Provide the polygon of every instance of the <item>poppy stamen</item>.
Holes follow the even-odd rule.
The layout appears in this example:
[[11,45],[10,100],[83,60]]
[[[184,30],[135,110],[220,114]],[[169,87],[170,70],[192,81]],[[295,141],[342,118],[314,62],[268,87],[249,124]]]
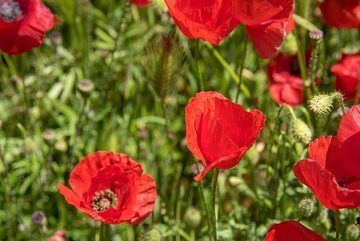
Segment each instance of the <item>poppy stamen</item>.
[[21,16],[23,15],[23,13],[18,2],[14,0],[0,0],[0,17],[4,22],[8,23],[12,22],[17,19]]
[[94,210],[98,212],[106,211],[112,207],[112,208],[116,208],[118,201],[116,194],[111,190],[109,189],[104,190],[99,192],[96,192],[92,200],[92,205]]

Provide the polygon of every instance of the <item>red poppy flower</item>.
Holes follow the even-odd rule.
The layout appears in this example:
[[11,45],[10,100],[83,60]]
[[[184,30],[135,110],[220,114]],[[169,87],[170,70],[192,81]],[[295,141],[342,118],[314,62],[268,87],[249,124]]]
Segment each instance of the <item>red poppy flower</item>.
[[186,138],[188,147],[193,154],[197,159],[201,160],[205,167],[203,171],[194,178],[197,181],[202,180],[207,173],[213,168],[220,169],[229,169],[236,165],[242,158],[248,149],[254,144],[265,124],[266,118],[264,114],[258,110],[252,110],[248,112],[238,105],[225,98],[224,96],[216,92],[199,92],[188,104],[185,109],[186,113]]
[[291,32],[294,26],[293,14],[294,8],[294,0],[259,0],[255,1],[251,0],[233,0],[233,13],[240,22],[246,25],[246,30],[254,45],[258,53],[261,58],[272,58],[278,51],[287,33]]
[[297,56],[296,55],[288,56],[281,54],[268,65],[268,73],[270,85],[270,94],[274,101],[280,105],[284,103],[293,106],[295,106],[303,103],[303,81],[300,76],[300,69]]
[[293,171],[298,179],[312,190],[319,201],[329,209],[336,210],[343,208],[360,208],[360,155],[357,153],[360,148],[360,104],[351,108],[342,119],[339,128],[337,136],[320,137],[310,144],[309,149],[309,159],[305,159],[296,164]]
[[320,4],[320,8],[324,18],[326,24],[331,27],[342,28],[359,28],[360,24],[360,5],[359,0],[325,0]]
[[286,221],[279,224],[273,225],[268,232],[265,241],[288,241],[290,236],[291,241],[325,241],[325,239],[313,231],[304,226],[300,223],[296,221]]
[[231,13],[232,11],[232,5],[231,0],[210,0],[204,1],[182,0],[164,0],[172,17],[177,25],[184,35],[191,39],[202,39],[215,45],[216,45],[223,39],[238,25],[238,21],[234,19]]
[[72,171],[69,179],[70,189],[61,184],[58,184],[58,189],[68,203],[74,206],[81,211],[93,218],[109,224],[114,224],[126,222],[133,224],[138,224],[150,214],[153,210],[157,194],[156,189],[156,183],[150,175],[144,174],[141,165],[132,160],[130,157],[124,154],[119,154],[111,152],[95,152],[82,159],[78,165]]
[[357,90],[360,86],[360,52],[353,55],[343,55],[341,61],[332,67],[331,70],[337,77],[336,82],[336,88],[344,94],[347,99],[355,98]]
[[0,0],[0,49],[4,52],[10,54],[18,54],[29,51],[31,49],[39,46],[43,41],[46,32],[53,28],[54,25],[59,22],[59,21],[45,5],[39,0]]
[[131,0],[131,2],[139,7],[144,7],[150,4],[151,1],[149,0]]

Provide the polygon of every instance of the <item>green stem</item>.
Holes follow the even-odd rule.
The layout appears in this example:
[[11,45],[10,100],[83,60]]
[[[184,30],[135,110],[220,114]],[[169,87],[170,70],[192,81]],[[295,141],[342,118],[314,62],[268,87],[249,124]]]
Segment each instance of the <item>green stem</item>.
[[292,108],[293,107],[288,106],[290,105],[285,104],[283,105],[287,110],[288,108],[289,113],[290,113],[293,119],[294,120],[298,119],[297,118]]
[[197,72],[198,77],[200,85],[200,90],[204,90],[205,88],[205,84],[203,79],[202,76],[200,68],[201,51],[200,40],[197,40],[196,45],[196,50],[195,57]]
[[340,224],[341,226],[340,221],[340,211],[336,210],[338,211],[335,211],[334,216],[335,216],[336,236],[336,241],[340,241],[340,228],[341,230]]
[[100,241],[109,241],[111,240],[110,229],[110,225],[107,224],[102,222],[100,228]]
[[212,181],[212,204],[211,209],[212,207],[212,217],[213,231],[213,235],[214,241],[216,241],[218,240],[217,235],[217,225],[216,208],[216,198],[217,184],[219,172],[219,169],[215,169],[215,172]]
[[[202,181],[199,181],[200,195],[201,202],[204,209],[205,209],[206,219],[208,223],[209,233],[210,240],[212,240],[210,233],[211,233],[212,227],[212,222],[210,218],[210,215],[208,207],[205,201],[205,197],[203,184]],[[198,163],[196,161],[196,164],[197,172],[200,173],[200,171]]]
[[243,39],[244,44],[243,49],[241,53],[242,54],[241,58],[239,74],[239,80],[237,88],[237,92],[236,96],[235,103],[237,103],[240,95],[241,85],[242,87],[243,73],[244,65],[247,52],[247,45],[248,41],[246,32],[244,29],[244,35]]

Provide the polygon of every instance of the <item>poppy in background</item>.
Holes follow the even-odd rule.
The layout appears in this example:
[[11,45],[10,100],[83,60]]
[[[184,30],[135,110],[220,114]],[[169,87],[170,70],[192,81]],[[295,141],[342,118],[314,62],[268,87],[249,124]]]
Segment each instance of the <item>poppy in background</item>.
[[291,241],[325,241],[325,239],[313,231],[309,229],[300,223],[296,221],[286,221],[281,223],[273,225],[268,232],[264,241],[288,241],[290,236]]
[[39,0],[0,0],[0,49],[4,52],[10,54],[20,54],[39,46],[43,41],[46,32],[52,29],[59,21],[45,5]]
[[320,4],[320,8],[324,18],[325,23],[330,27],[341,28],[353,28],[355,29],[360,27],[360,4],[359,0],[325,0]]
[[360,88],[360,51],[359,53],[352,55],[343,54],[342,58],[336,65],[332,66],[331,70],[336,76],[336,89],[340,91],[344,94],[346,99],[351,99],[355,97],[357,92],[358,88]]
[[294,0],[259,0],[255,1],[251,0],[233,0],[233,14],[240,22],[246,25],[246,30],[255,47],[257,52],[261,58],[273,58],[280,48],[287,34],[293,30],[294,26],[293,14],[294,10]]
[[74,206],[79,210],[91,217],[97,220],[110,224],[125,223],[138,224],[144,219],[153,211],[157,194],[156,189],[156,183],[150,175],[144,174],[141,165],[132,160],[128,155],[109,152],[99,151],[91,154],[81,160],[79,164],[74,168],[70,175],[69,182],[71,189],[61,184],[58,184],[58,189],[68,203]]
[[229,0],[208,0],[204,1],[182,0],[164,0],[167,6],[170,14],[178,27],[187,38],[194,39],[202,39],[214,45],[216,45],[233,31],[239,23],[232,15],[232,2]]
[[132,3],[139,7],[145,7],[150,4],[151,1],[149,0],[131,0]]
[[220,169],[228,169],[234,167],[242,158],[245,154],[252,146],[258,137],[265,125],[266,117],[261,111],[257,110],[245,111],[243,107],[232,102],[219,93],[215,92],[199,92],[196,97],[191,99],[185,109],[186,113],[186,138],[188,147],[194,156],[201,161],[206,168],[194,178],[197,181],[202,180],[207,173],[213,168]]
[[339,127],[337,136],[320,137],[310,144],[309,149],[309,158],[302,160],[296,164],[293,170],[296,178],[310,188],[321,203],[329,209],[336,210],[344,208],[360,208],[360,156],[358,152],[360,148],[360,105],[356,105],[349,110],[343,117]]
[[296,55],[287,56],[281,53],[277,58],[273,60],[268,66],[268,75],[270,86],[270,95],[274,101],[280,105],[283,104],[287,104],[293,106],[299,105],[303,103],[303,81],[300,75],[300,67],[298,61],[298,59]]

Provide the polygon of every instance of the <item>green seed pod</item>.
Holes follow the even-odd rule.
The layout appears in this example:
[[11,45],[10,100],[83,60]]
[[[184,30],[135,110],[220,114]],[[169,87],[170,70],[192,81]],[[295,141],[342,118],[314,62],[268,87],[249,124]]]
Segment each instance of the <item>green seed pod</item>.
[[154,228],[144,234],[141,239],[141,241],[161,241],[162,239],[160,231],[157,229]]
[[349,226],[348,226],[346,231],[346,235],[349,240],[354,240],[354,241],[359,239],[360,237],[360,226],[358,225],[351,225]]
[[302,217],[310,217],[314,211],[314,203],[311,199],[307,198],[303,198],[305,199],[301,200],[298,206],[299,211]]
[[186,211],[184,217],[185,224],[189,227],[194,229],[198,227],[200,225],[202,217],[201,218],[201,214],[199,210],[193,207],[189,207]]
[[312,133],[310,129],[306,124],[306,123],[299,119],[292,120],[290,132],[295,140],[304,144],[309,144],[312,139]]

